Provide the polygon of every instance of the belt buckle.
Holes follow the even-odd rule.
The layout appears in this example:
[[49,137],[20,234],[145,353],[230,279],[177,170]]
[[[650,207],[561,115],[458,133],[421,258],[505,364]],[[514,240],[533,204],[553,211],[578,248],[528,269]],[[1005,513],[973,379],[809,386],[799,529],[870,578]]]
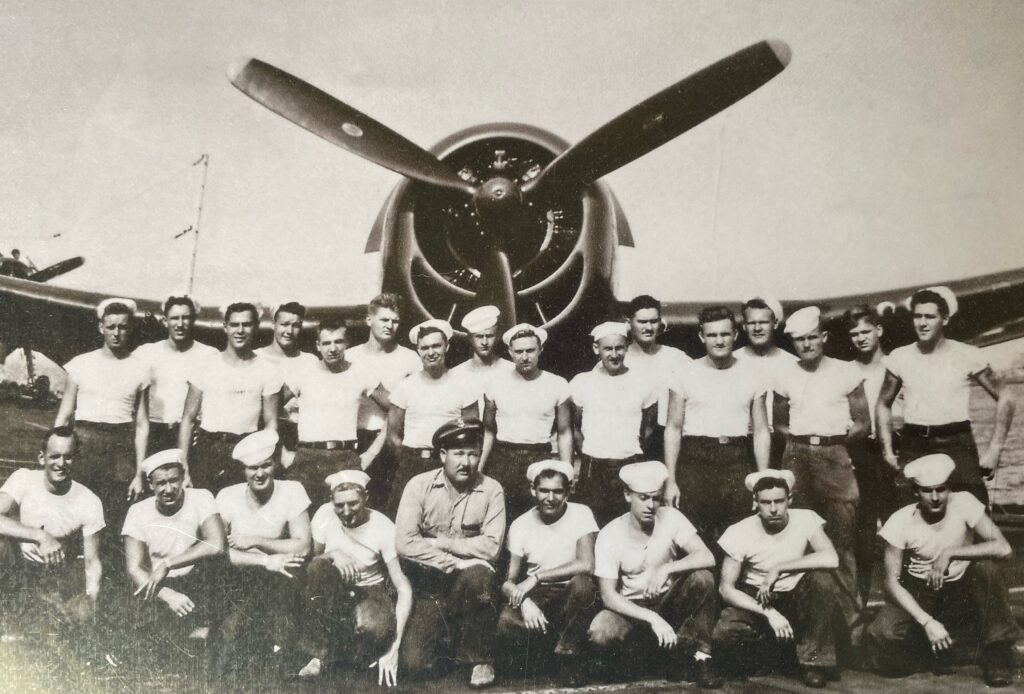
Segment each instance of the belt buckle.
[[822,444],[822,437],[815,435],[811,435],[809,438],[809,444],[817,446]]
[[421,449],[420,454],[421,459],[429,459],[431,456],[431,450],[429,449]]
[[727,445],[729,442],[729,437],[727,436],[719,436],[718,439],[718,443],[721,445]]
[[324,449],[329,451],[334,450],[338,447],[338,442],[334,441],[324,441]]
[[924,425],[924,429],[923,436],[925,438],[929,438],[932,434],[932,425]]

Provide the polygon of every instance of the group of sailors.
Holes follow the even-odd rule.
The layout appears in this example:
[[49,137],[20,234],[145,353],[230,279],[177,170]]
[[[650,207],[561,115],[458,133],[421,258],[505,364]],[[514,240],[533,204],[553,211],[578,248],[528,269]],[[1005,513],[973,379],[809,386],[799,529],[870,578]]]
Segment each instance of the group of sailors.
[[[302,654],[301,677],[315,677],[337,664],[376,665],[380,684],[435,671],[447,660],[466,666],[472,687],[491,685],[498,651],[515,667],[538,650],[554,657],[568,682],[576,683],[611,662],[654,662],[666,676],[711,688],[756,645],[794,645],[804,684],[822,688],[838,671],[837,650],[852,639],[885,674],[899,676],[926,665],[942,669],[973,627],[987,684],[1005,687],[1014,677],[1013,645],[1019,634],[996,561],[1012,550],[987,513],[987,489],[1012,423],[1014,404],[977,348],[946,338],[943,330],[957,311],[956,296],[944,286],[918,290],[910,301],[917,341],[882,355],[880,317],[867,306],[846,313],[844,334],[826,334],[815,306],[786,317],[773,299],[751,298],[739,312],[713,305],[700,312],[699,336],[707,354],[697,359],[656,341],[663,329],[660,303],[648,295],[630,301],[626,320],[600,323],[590,333],[597,364],[568,380],[540,368],[547,332],[523,323],[499,333],[496,307],[476,307],[460,323],[473,349],[471,359],[449,370],[446,357],[455,333],[448,321],[429,319],[408,331],[412,350],[399,344],[401,308],[399,297],[383,293],[367,305],[368,342],[350,348],[346,324],[326,317],[315,325],[316,356],[299,349],[306,309],[296,301],[273,307],[273,343],[254,349],[262,309],[250,302],[231,303],[222,309],[226,346],[222,352],[194,340],[197,307],[190,297],[170,297],[162,307],[168,338],[130,350],[135,304],[110,298],[96,309],[103,347],[70,360],[64,397],[39,455],[40,470],[18,469],[0,489],[0,535],[22,544],[12,567],[24,612],[45,604],[66,616],[95,614],[98,599],[130,585],[133,627],[145,634],[169,630],[218,641],[219,670],[231,669],[233,647],[250,649],[255,633],[266,636],[267,654],[284,649]],[[970,424],[969,392],[974,381],[997,401],[992,438],[980,456]],[[863,610],[870,588],[878,532],[884,542],[885,607],[869,622]],[[849,363],[824,355],[826,340],[851,340],[857,357]],[[775,344],[780,324],[792,342],[793,354]],[[903,426],[894,429],[893,405],[901,394]]]

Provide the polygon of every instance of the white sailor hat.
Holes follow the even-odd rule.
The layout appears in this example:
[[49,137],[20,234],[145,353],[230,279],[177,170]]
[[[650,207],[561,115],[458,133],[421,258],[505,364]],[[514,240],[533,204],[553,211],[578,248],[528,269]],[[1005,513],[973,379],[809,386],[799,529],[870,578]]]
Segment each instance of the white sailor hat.
[[134,300],[122,298],[112,297],[101,301],[96,308],[96,314],[97,318],[102,319],[105,311],[111,304],[121,304],[127,307],[134,316],[137,310],[137,304]]
[[907,464],[903,469],[904,476],[918,486],[925,487],[933,487],[943,485],[955,469],[955,464],[952,458],[946,454],[938,453],[922,456]]
[[755,299],[759,299],[764,302],[773,313],[776,323],[783,321],[785,316],[781,303],[776,299],[763,296],[754,296],[747,299],[747,302]]
[[492,305],[485,305],[472,310],[465,315],[461,322],[462,328],[466,330],[468,334],[472,335],[495,327],[501,311],[496,307]]
[[631,491],[638,493],[654,493],[661,489],[668,477],[668,471],[664,464],[658,461],[645,461],[624,465],[619,472],[619,477]]
[[526,473],[527,480],[533,485],[539,475],[546,471],[552,471],[563,474],[571,484],[574,477],[574,469],[572,464],[564,461],[552,459],[535,462],[528,466]]
[[409,333],[409,341],[415,345],[418,341],[419,334],[422,329],[431,328],[439,329],[445,336],[447,340],[450,340],[453,334],[453,330],[451,326],[447,321],[439,319],[430,319],[414,326]]
[[358,485],[365,490],[371,478],[364,471],[355,469],[346,469],[335,472],[326,477],[324,481],[328,488],[333,491],[337,487],[342,484],[351,484]]
[[793,313],[786,322],[785,328],[785,332],[794,338],[801,337],[819,328],[821,313],[819,308],[815,306],[809,306],[800,309]]
[[785,482],[789,490],[792,491],[795,485],[795,476],[793,472],[788,470],[765,469],[748,474],[745,478],[744,482],[748,491],[753,492],[754,488],[759,481],[763,479],[770,478],[779,479]]
[[957,313],[958,309],[958,301],[956,295],[948,286],[941,285],[927,287],[927,290],[931,291],[942,297],[945,301],[949,311],[948,315],[951,317]]
[[259,322],[262,316],[264,309],[261,303],[255,301],[251,301],[236,299],[234,299],[223,304],[218,308],[222,319],[227,319],[227,311],[229,307],[235,304],[251,304],[256,310],[256,321]]
[[245,466],[255,466],[261,464],[273,456],[280,438],[276,432],[268,430],[260,430],[244,437],[236,444],[232,451],[232,457]]
[[146,479],[157,469],[167,465],[174,464],[182,465],[184,457],[182,451],[177,448],[173,448],[160,451],[146,458],[142,464],[142,471]]
[[626,337],[628,333],[629,326],[625,323],[617,321],[606,321],[593,328],[590,334],[594,342],[596,342],[608,336],[615,335]]
[[505,331],[502,336],[502,340],[506,346],[510,346],[511,341],[517,334],[524,333],[528,333],[536,336],[541,346],[546,342],[548,335],[547,331],[542,328],[536,327],[526,323],[520,323]]

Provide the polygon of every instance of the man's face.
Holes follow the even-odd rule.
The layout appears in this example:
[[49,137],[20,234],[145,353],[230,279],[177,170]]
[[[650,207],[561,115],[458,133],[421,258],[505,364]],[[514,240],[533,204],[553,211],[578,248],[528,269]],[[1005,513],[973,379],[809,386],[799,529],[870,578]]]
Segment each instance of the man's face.
[[417,342],[417,352],[421,359],[424,369],[429,370],[436,369],[443,365],[446,353],[448,349],[448,343],[443,334],[435,331],[427,334],[419,338]]
[[863,318],[858,321],[856,326],[848,331],[853,345],[858,353],[868,355],[874,354],[879,348],[882,329],[880,326],[873,325],[869,320]]
[[660,506],[663,494],[661,490],[654,492],[645,493],[637,492],[627,489],[625,493],[626,498],[629,503],[629,509],[631,514],[638,522],[643,527],[647,528],[653,525],[657,508]]
[[943,484],[929,487],[919,486],[915,486],[921,509],[930,516],[938,516],[944,514],[946,509],[950,492],[948,482]]
[[275,466],[275,462],[272,457],[256,465],[248,465],[244,466],[244,472],[245,480],[249,487],[254,492],[264,492],[272,485]]
[[177,465],[169,465],[157,469],[151,473],[149,479],[158,507],[165,509],[173,509],[182,501],[184,494],[184,488],[183,484],[184,478],[183,469]]
[[708,356],[714,359],[722,359],[727,358],[732,354],[737,333],[731,320],[727,319],[705,323],[701,328],[700,338],[706,349]]
[[336,330],[324,330],[319,332],[317,343],[317,349],[323,359],[324,363],[328,365],[334,365],[339,364],[344,361],[345,355],[345,351],[348,345],[346,332],[346,328],[340,328]]
[[538,510],[542,518],[558,518],[564,510],[567,503],[569,490],[563,475],[556,474],[537,479],[532,489],[532,494],[537,504]]
[[397,313],[390,309],[386,308],[379,308],[372,314],[367,317],[366,322],[370,329],[371,335],[379,342],[383,344],[388,344],[397,339],[397,333],[399,325],[399,317]]
[[820,359],[824,354],[824,350],[827,334],[823,331],[819,327],[805,334],[793,338],[793,343],[798,357],[801,361],[810,362],[814,362]]
[[104,316],[100,323],[99,330],[106,347],[114,351],[126,349],[131,327],[131,316],[124,314],[109,314]]
[[51,484],[57,486],[71,479],[71,468],[74,462],[76,452],[74,438],[68,437],[50,436],[46,443],[46,449],[39,454],[38,459],[44,470],[44,474]]
[[942,336],[944,327],[948,322],[948,318],[942,317],[938,305],[934,303],[918,303],[913,310],[913,322],[918,341],[925,343],[934,343]]
[[191,309],[187,305],[175,304],[169,308],[164,319],[168,332],[169,339],[176,343],[185,343],[191,341],[193,337],[195,319]]
[[483,359],[488,359],[494,354],[497,343],[496,336],[496,326],[470,335],[470,340],[472,348],[475,354]]
[[655,342],[660,326],[661,317],[658,309],[651,308],[637,310],[630,319],[631,332],[635,341],[640,345],[646,346]]
[[452,484],[457,486],[466,484],[475,477],[479,465],[480,453],[480,444],[459,444],[447,449],[441,449],[440,454],[445,475]]
[[332,502],[335,513],[344,526],[349,528],[358,526],[365,522],[368,516],[365,493],[355,489],[342,489],[335,491],[332,495]]
[[744,330],[748,340],[752,346],[759,347],[770,345],[773,338],[775,323],[775,318],[771,309],[765,308],[749,308],[744,311]]
[[608,373],[615,374],[620,372],[624,369],[627,347],[628,343],[626,337],[619,335],[608,335],[595,342],[593,346],[594,352],[599,358],[604,368]]
[[788,513],[791,497],[785,489],[778,487],[760,490],[755,497],[757,512],[765,528],[771,530],[784,528],[788,522]]
[[518,372],[523,376],[531,375],[538,369],[541,350],[538,339],[533,336],[527,336],[514,339],[510,342],[509,351]]
[[297,314],[286,311],[278,311],[274,321],[274,338],[278,345],[283,349],[290,349],[297,346],[302,326],[302,319]]
[[250,310],[232,312],[226,317],[224,323],[225,331],[229,344],[236,350],[247,349],[251,346],[255,333],[257,323],[255,314]]

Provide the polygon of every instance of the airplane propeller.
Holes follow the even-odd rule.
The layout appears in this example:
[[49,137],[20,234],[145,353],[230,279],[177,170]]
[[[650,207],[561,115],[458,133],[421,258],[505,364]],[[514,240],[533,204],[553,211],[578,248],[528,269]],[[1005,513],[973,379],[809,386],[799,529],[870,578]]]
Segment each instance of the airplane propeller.
[[48,282],[48,281],[80,267],[84,264],[84,258],[80,256],[69,258],[32,273],[26,279],[37,282]]
[[525,182],[497,176],[476,185],[463,179],[444,162],[377,121],[298,78],[256,59],[241,62],[228,71],[232,84],[258,102],[301,127],[368,160],[420,182],[471,195],[484,246],[476,259],[478,276],[477,303],[494,303],[501,311],[504,326],[516,323],[516,294],[506,245],[523,233],[526,207],[535,199],[580,192],[601,177],[629,163],[724,110],[768,82],[788,65],[791,55],[789,47],[779,40],[767,40],[751,45],[691,75],[617,116],[551,161],[539,174]]

